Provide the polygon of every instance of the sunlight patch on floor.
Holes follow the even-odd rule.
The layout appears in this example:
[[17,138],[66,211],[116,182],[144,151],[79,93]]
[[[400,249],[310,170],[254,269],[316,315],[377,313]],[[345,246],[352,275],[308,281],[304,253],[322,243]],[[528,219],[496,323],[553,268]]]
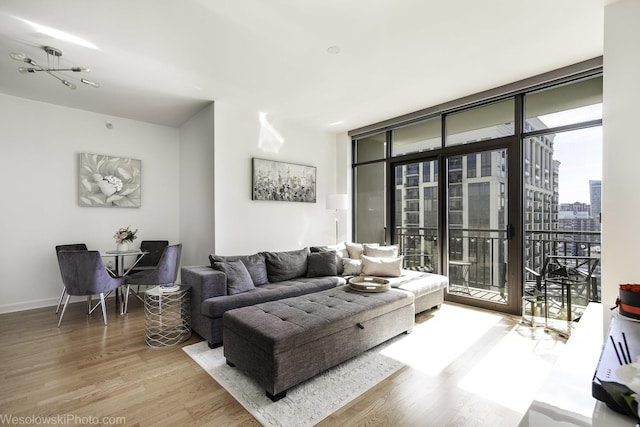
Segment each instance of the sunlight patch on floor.
[[488,312],[474,310],[453,305],[444,304],[434,315],[434,317],[420,324],[415,325],[412,333],[384,349],[381,354],[395,359],[413,368],[429,375],[436,376],[457,359],[494,326],[501,321],[502,316]]
[[509,332],[506,336],[485,355],[482,359],[458,384],[460,388],[519,412],[525,412],[530,404],[535,394],[540,387],[553,366],[553,364],[564,347],[564,342],[544,333],[542,329],[534,329],[518,323]]

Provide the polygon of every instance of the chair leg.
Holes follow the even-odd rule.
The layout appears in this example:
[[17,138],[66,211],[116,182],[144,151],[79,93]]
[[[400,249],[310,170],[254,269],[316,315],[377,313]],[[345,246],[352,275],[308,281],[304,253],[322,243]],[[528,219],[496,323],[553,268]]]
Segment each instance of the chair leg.
[[128,302],[130,289],[130,285],[127,284],[125,294],[123,308],[123,314],[127,314],[128,312]]
[[63,317],[69,301],[70,297],[70,296],[68,293],[63,307],[61,312],[59,320],[57,326],[59,328]]
[[104,293],[100,293],[100,298],[102,309],[104,321],[105,327],[107,324],[106,305],[105,302]]
[[56,314],[58,314],[59,311],[62,304],[63,299],[66,292],[66,289],[63,287],[56,310]]
[[92,309],[92,296],[90,295],[88,296],[87,297],[87,301],[88,305],[87,314],[89,315],[91,314],[93,310]]

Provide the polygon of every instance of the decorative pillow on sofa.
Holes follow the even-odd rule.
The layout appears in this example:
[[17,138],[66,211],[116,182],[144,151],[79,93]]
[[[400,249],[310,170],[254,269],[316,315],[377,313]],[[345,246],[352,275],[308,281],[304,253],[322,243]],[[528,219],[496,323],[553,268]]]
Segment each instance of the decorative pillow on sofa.
[[255,288],[253,281],[244,263],[238,259],[234,261],[222,262],[213,262],[212,267],[217,270],[224,272],[227,277],[227,295],[233,295],[242,293]]
[[236,256],[221,256],[213,254],[209,256],[212,268],[216,269],[213,263],[218,262],[241,261],[245,266],[255,286],[259,286],[268,283],[267,270],[264,255],[260,253],[259,254]]
[[336,258],[336,254],[332,251],[322,251],[324,252],[311,253],[308,255],[307,262],[307,277],[335,276],[337,275]]
[[281,252],[263,252],[265,258],[268,278],[271,283],[284,281],[300,277],[305,277],[307,272],[307,259],[309,252],[309,248],[304,248],[300,250]]
[[362,260],[360,259],[342,258],[343,266],[343,275],[348,276],[353,276],[360,275],[362,271]]
[[337,275],[343,275],[343,265],[342,258],[348,258],[348,253],[344,244],[337,244],[339,245],[321,246],[316,246],[310,247],[310,253],[325,252],[330,252],[335,254],[336,259],[336,263]]
[[383,258],[369,257],[363,254],[362,259],[362,275],[388,277],[400,277],[402,274],[401,270],[402,268],[403,256],[392,258]]
[[[353,243],[345,242],[345,246],[346,246],[348,252],[349,258],[354,259],[360,259],[363,254],[364,249],[363,244],[357,243]],[[373,246],[379,246],[379,244],[375,243],[369,243],[365,245]]]
[[398,256],[398,245],[383,246],[366,244],[363,244],[363,255],[372,257],[387,258],[394,258]]

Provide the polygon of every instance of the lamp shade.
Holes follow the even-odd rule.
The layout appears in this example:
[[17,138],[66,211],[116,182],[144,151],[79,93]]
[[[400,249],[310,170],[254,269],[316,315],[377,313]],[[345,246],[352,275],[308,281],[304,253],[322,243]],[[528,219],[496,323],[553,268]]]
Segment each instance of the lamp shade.
[[348,194],[328,194],[326,198],[326,209],[333,210],[346,210],[348,207]]

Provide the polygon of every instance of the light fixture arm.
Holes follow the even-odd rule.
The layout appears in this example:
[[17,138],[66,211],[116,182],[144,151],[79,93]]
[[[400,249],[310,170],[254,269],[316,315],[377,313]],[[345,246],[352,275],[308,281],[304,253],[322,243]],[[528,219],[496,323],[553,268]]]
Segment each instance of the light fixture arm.
[[18,70],[28,70],[28,72],[36,72],[40,71],[51,72],[64,72],[68,71],[75,72],[88,72],[89,70],[88,68],[84,67],[61,68],[26,68],[22,67]]
[[76,89],[76,85],[57,75],[47,70],[42,70],[44,71],[48,74],[59,80],[60,82],[71,89]]
[[[30,73],[45,72],[58,80],[63,84],[71,89],[76,89],[76,85],[54,73],[61,72],[89,72],[90,68],[77,66],[68,68],[52,67],[48,66],[47,68],[43,67],[34,60],[26,56],[22,53],[17,53],[13,52],[9,54],[12,59],[30,64],[32,67],[19,67],[18,71],[25,74]],[[62,55],[62,51],[58,49],[48,46],[43,46],[43,50],[47,53],[47,63],[50,64],[52,58],[56,60],[55,65],[59,65],[59,59]],[[96,82],[83,78],[79,80],[85,84],[97,88],[101,85]]]

